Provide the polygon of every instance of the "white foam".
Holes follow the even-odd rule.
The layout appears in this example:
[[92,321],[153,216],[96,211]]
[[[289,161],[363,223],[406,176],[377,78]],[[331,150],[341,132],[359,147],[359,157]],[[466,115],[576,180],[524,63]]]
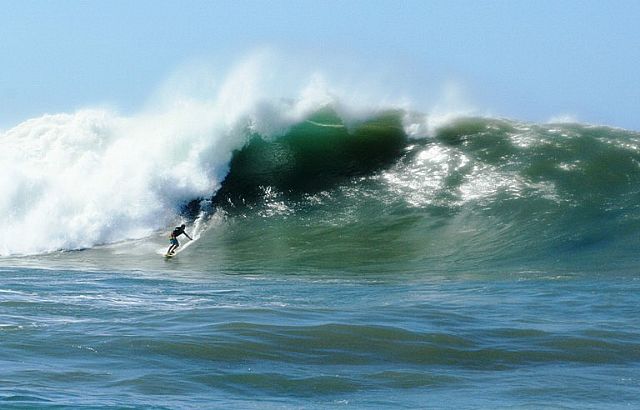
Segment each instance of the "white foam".
[[434,106],[429,109],[428,112],[418,112],[406,110],[403,120],[403,126],[406,134],[411,138],[417,139],[433,137],[438,129],[449,124],[462,117],[466,117],[479,114],[476,108],[470,102],[470,98],[465,95],[462,85],[453,81],[447,81],[442,88]]
[[547,124],[565,124],[578,123],[579,121],[576,115],[572,114],[570,114],[564,113],[566,114],[562,114],[554,116],[553,116],[546,121]]

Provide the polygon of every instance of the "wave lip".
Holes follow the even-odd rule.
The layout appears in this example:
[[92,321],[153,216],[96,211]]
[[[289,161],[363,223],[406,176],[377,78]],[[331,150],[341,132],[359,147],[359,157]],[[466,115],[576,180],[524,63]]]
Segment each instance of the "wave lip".
[[294,196],[312,194],[359,176],[368,175],[393,164],[402,154],[407,138],[401,123],[401,112],[391,111],[380,113],[355,125],[347,126],[332,108],[326,107],[315,112],[307,119],[291,126],[285,134],[277,138],[265,139],[262,135],[252,134],[247,145],[235,153],[230,163],[230,171],[215,198],[216,202],[223,206],[227,203],[241,203],[258,200],[273,191]]

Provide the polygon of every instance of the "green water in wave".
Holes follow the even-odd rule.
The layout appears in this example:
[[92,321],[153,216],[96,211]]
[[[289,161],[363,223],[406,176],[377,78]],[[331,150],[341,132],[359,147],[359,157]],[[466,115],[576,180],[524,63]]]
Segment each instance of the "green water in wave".
[[227,260],[240,265],[258,262],[286,271],[291,268],[352,271],[461,271],[507,267],[543,268],[551,266],[571,269],[577,265],[585,267],[607,263],[606,257],[622,264],[635,262],[634,250],[639,244],[635,233],[640,226],[637,205],[640,199],[640,135],[628,131],[572,124],[533,125],[501,120],[474,118],[460,120],[442,129],[430,138],[411,140],[401,131],[401,113],[390,112],[367,123],[344,126],[334,114],[325,112],[295,127],[282,137],[269,141],[256,136],[232,161],[230,174],[214,200],[226,220],[202,240],[197,258]]

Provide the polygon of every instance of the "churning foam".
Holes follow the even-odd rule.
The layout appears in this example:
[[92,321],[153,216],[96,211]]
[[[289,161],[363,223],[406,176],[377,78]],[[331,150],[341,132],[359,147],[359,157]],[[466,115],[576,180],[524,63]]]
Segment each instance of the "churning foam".
[[280,99],[270,99],[263,83],[268,56],[258,55],[247,59],[234,68],[211,99],[197,100],[178,94],[166,98],[169,102],[134,116],[122,116],[107,109],[88,109],[69,114],[47,115],[26,121],[0,135],[0,213],[3,217],[0,226],[0,255],[39,253],[62,249],[76,249],[128,239],[144,237],[173,223],[183,205],[193,199],[211,196],[219,187],[227,172],[233,151],[242,147],[249,133],[254,132],[267,136],[280,134],[320,105],[329,103],[328,96],[319,89],[317,80],[313,80],[300,91],[295,103],[284,104]]
[[195,98],[179,93],[164,92],[164,102],[133,116],[124,116],[107,109],[86,109],[71,113],[44,116],[26,121],[0,135],[0,213],[3,217],[0,226],[0,255],[32,254],[64,249],[78,249],[129,239],[142,238],[175,222],[183,205],[192,199],[212,197],[226,175],[233,151],[242,147],[251,133],[258,133],[266,137],[283,135],[289,127],[330,103],[347,124],[350,119],[373,114],[377,101],[368,107],[348,91],[340,93],[329,87],[318,72],[293,81],[269,53],[258,52],[234,67],[209,98]]

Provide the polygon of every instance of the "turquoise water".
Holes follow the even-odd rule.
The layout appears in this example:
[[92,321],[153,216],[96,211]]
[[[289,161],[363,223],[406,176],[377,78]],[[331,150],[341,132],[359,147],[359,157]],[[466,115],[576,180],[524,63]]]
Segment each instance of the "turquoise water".
[[[640,176],[640,134],[631,131],[575,124],[528,124],[505,120],[470,118],[451,123],[428,138],[413,139],[404,132],[401,113],[389,112],[357,125],[344,125],[334,112],[324,110],[275,138],[249,133],[244,147],[233,151],[223,184],[209,196],[181,202],[179,216],[196,239],[171,260],[162,258],[169,227],[119,242],[66,238],[58,243],[78,244],[47,252],[11,252],[14,243],[3,243],[0,273],[0,408],[571,408],[640,408],[640,276],[638,272]],[[10,202],[19,216],[25,201]],[[16,249],[31,249],[25,240]]]
[[91,407],[182,408],[214,407],[237,408],[327,407],[474,408],[482,407],[631,408],[640,405],[638,393],[640,358],[638,326],[640,280],[632,273],[618,275],[526,272],[508,272],[501,278],[471,274],[452,277],[420,275],[357,277],[332,277],[260,275],[234,275],[211,272],[91,272],[60,270],[9,269],[3,271],[0,310],[2,329],[0,402],[3,408]]

